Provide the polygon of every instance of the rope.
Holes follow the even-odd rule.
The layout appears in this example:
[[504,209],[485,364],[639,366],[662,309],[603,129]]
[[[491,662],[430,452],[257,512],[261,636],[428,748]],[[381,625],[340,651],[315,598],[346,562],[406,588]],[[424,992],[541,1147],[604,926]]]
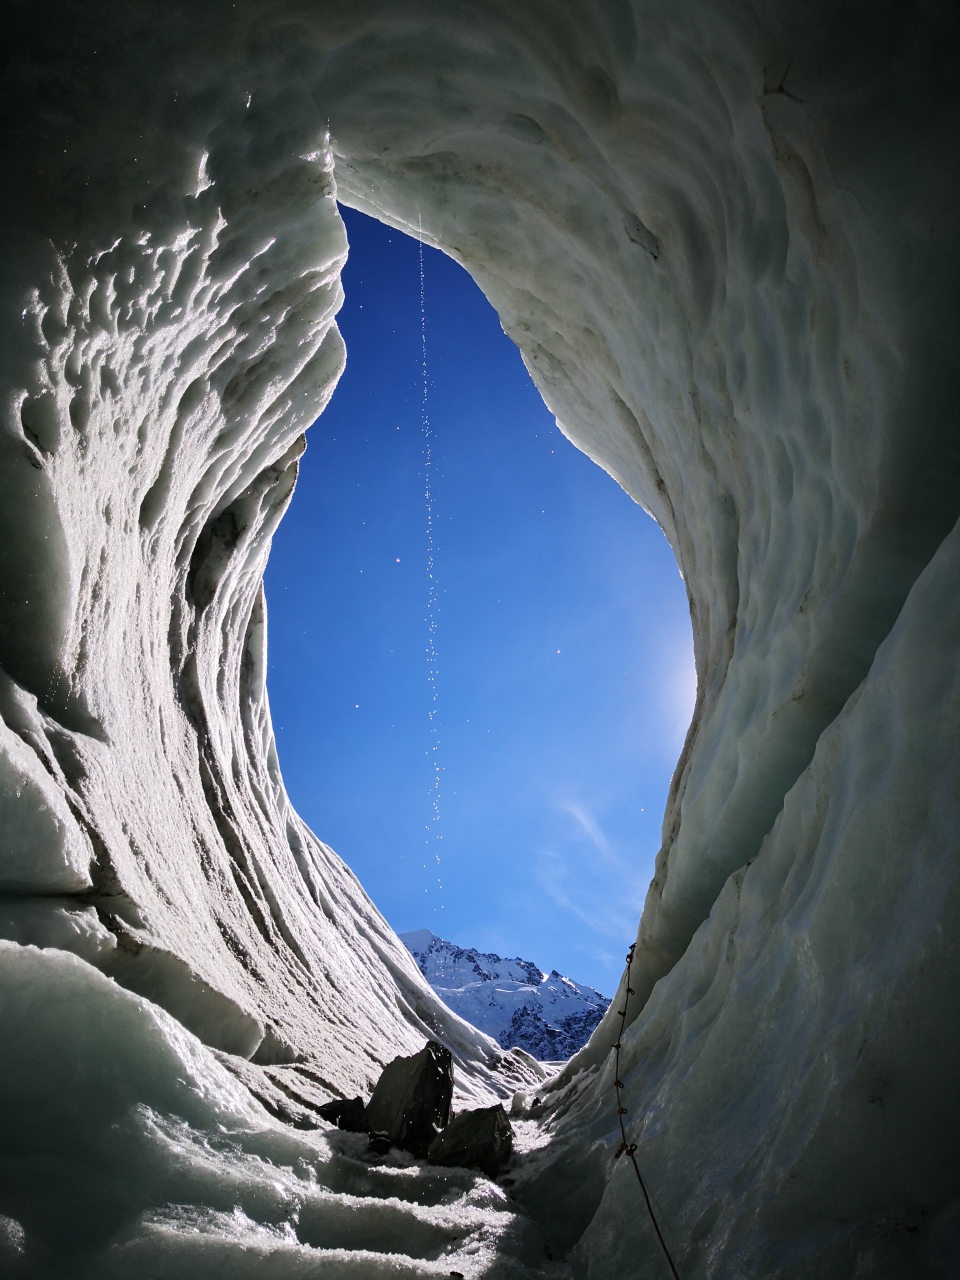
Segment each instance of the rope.
[[626,956],[626,985],[623,1008],[618,1012],[621,1018],[621,1025],[617,1042],[612,1046],[615,1050],[615,1078],[614,1085],[617,1101],[617,1111],[622,1141],[613,1158],[617,1159],[625,1153],[631,1161],[644,1198],[650,1219],[674,1280],[680,1280],[679,1274],[670,1254],[659,1226],[636,1159],[637,1143],[628,1143],[623,1117],[627,1114],[627,1110],[622,1104],[621,1092],[624,1086],[620,1078],[620,1053],[623,1034],[625,1030],[628,999],[634,992],[630,985],[630,974],[636,944],[632,944]]

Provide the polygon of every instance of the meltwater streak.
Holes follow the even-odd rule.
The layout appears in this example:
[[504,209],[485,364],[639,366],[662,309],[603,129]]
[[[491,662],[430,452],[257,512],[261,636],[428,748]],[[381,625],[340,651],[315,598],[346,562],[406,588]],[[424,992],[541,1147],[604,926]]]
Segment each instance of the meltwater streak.
[[[422,380],[421,422],[424,439],[424,461],[428,590],[426,623],[427,627],[427,678],[430,694],[428,715],[431,741],[427,754],[432,757],[433,775],[429,792],[433,813],[431,821],[424,827],[427,832],[425,843],[428,849],[431,843],[430,828],[432,823],[436,841],[443,839],[436,827],[440,820],[440,781],[438,708],[436,635],[439,606],[435,572],[435,553],[432,475],[432,447],[433,435],[428,409],[428,384],[425,303],[425,281],[422,230],[422,223],[418,214],[418,234],[420,281],[421,364]],[[442,894],[442,885],[439,873],[441,861],[438,851],[434,852],[438,873],[437,881],[438,893]]]

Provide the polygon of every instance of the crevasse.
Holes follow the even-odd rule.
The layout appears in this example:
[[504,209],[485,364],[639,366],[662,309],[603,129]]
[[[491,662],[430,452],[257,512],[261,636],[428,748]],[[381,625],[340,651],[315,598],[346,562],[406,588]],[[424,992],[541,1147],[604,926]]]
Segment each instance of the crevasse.
[[[950,1276],[958,1264],[957,793],[960,461],[956,446],[957,112],[951,12],[935,5],[610,0],[507,2],[260,0],[73,5],[42,0],[7,8],[3,99],[0,500],[0,1068],[7,1111],[0,1179],[0,1259],[10,1275],[553,1275],[659,1277],[664,1267],[619,1143],[609,1046],[622,989],[591,1041],[552,1082],[445,1010],[347,868],[291,811],[277,766],[264,679],[267,622],[260,577],[311,425],[329,398],[345,359],[335,320],[347,246],[336,200],[423,236],[464,264],[488,295],[561,427],[662,525],[688,588],[698,673],[698,702],[664,817],[663,844],[639,929],[621,1068],[633,1139],[680,1273],[686,1278]],[[438,1035],[454,1052],[461,1107],[526,1093],[512,1185],[365,1155],[355,1136],[301,1128],[318,1100],[368,1091],[384,1062]]]

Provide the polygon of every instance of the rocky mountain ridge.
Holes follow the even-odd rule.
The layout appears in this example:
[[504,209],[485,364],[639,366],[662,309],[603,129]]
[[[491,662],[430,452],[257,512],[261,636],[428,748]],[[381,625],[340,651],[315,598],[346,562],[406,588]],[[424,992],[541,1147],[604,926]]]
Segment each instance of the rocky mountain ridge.
[[505,1050],[518,1046],[541,1061],[565,1060],[586,1044],[611,1001],[587,985],[577,984],[554,969],[546,974],[535,963],[518,957],[512,959],[456,945],[424,929],[399,935],[427,981],[449,1008],[496,1040]]

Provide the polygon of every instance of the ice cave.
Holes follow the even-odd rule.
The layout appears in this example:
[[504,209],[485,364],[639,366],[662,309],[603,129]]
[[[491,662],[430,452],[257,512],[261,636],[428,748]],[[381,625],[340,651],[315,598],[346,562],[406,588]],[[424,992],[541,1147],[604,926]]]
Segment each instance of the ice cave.
[[[14,1277],[521,1277],[653,1280],[670,1274],[621,1142],[617,1099],[677,1274],[688,1280],[960,1276],[960,861],[960,452],[957,434],[957,30],[949,0],[159,0],[9,0],[3,9],[2,468],[0,472],[0,1074],[3,1091],[0,1275]],[[673,548],[689,597],[698,675],[697,706],[671,788],[657,868],[639,924],[631,976],[587,1045],[555,1076],[475,1031],[442,1006],[349,869],[291,810],[278,767],[264,680],[267,623],[260,580],[310,426],[323,410],[345,361],[336,321],[346,246],[338,202],[423,237],[466,266],[494,306],[561,429],[658,521]],[[515,1146],[505,1177],[433,1165],[317,1119],[329,1100],[368,1097],[384,1066],[435,1041],[453,1056],[456,1113],[505,1102]]]

